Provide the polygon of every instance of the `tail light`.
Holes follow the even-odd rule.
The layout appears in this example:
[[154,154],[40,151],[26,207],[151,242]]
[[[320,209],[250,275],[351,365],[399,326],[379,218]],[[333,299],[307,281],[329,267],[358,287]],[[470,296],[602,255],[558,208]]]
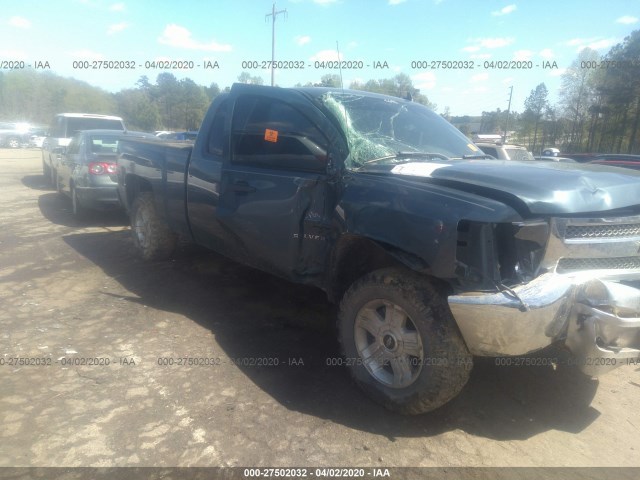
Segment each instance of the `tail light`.
[[106,175],[116,174],[117,169],[117,165],[115,163],[103,162],[92,162],[88,164],[89,173],[93,175],[99,175],[108,174]]

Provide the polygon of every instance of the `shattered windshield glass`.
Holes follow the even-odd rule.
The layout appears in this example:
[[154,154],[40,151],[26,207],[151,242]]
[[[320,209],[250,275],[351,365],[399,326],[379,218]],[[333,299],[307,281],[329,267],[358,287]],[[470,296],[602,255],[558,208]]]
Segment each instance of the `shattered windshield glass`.
[[[323,104],[339,122],[348,140],[350,153],[345,166],[350,169],[360,168],[369,162],[380,159],[392,164],[399,157],[406,158],[406,154],[412,152],[422,152],[439,155],[442,162],[442,155],[451,159],[477,155],[482,153],[460,132],[441,117],[424,106],[388,97],[378,97],[352,92],[328,92],[321,97]],[[428,155],[421,160],[416,155],[416,161],[424,161],[432,158]],[[405,154],[398,156],[398,152]]]

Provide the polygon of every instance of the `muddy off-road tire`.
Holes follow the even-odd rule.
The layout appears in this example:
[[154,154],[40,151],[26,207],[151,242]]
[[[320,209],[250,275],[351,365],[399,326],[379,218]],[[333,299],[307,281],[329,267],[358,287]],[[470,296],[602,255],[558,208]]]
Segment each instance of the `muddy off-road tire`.
[[436,409],[455,397],[462,389],[468,380],[472,366],[472,358],[463,340],[442,293],[438,292],[428,280],[411,272],[398,269],[382,269],[369,274],[354,283],[344,296],[340,306],[338,322],[339,337],[343,355],[355,381],[371,398],[391,410],[404,414],[419,414]]
[[168,226],[159,216],[156,211],[152,192],[141,192],[135,199],[132,205],[130,214],[132,235],[134,244],[142,258],[145,260],[160,260],[168,258],[175,249],[177,238],[175,234],[170,230]]

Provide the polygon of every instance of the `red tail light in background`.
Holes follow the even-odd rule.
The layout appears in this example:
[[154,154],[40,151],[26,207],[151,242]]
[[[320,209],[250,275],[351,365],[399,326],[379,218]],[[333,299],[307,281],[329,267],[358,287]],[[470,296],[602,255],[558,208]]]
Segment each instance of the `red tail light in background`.
[[88,164],[89,173],[93,175],[99,175],[108,174],[106,175],[116,174],[117,169],[117,165],[115,163],[101,162],[92,162]]

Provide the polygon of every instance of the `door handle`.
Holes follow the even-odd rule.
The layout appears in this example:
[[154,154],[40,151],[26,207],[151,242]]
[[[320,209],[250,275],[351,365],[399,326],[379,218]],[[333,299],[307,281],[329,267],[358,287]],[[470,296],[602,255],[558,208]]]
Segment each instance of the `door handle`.
[[233,184],[232,189],[234,191],[240,193],[246,193],[255,192],[256,188],[251,186],[248,182],[244,181],[238,181]]

